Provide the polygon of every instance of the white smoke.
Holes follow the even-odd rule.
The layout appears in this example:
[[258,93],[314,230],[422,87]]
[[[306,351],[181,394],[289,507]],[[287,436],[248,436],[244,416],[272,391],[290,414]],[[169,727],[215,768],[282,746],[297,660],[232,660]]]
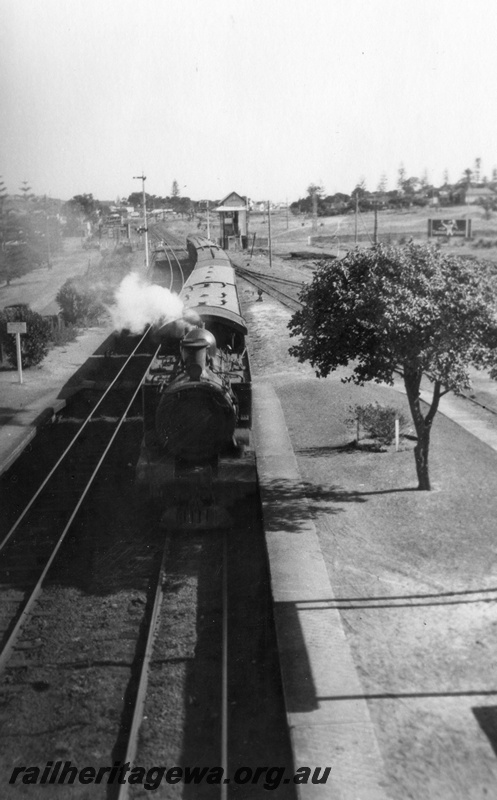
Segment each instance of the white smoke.
[[183,311],[183,304],[179,297],[164,287],[147,283],[136,273],[131,273],[124,278],[115,293],[116,304],[109,308],[115,328],[119,331],[125,328],[134,333],[140,333],[146,325],[153,324],[161,325],[180,318]]

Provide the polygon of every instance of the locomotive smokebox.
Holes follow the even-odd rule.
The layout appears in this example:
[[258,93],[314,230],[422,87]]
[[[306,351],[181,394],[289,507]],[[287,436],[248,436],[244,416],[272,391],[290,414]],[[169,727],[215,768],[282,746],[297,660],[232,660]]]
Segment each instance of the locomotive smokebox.
[[194,328],[180,342],[180,352],[184,365],[185,373],[169,386],[163,394],[157,409],[156,418],[156,429],[160,442],[169,453],[188,462],[206,462],[217,456],[233,439],[236,421],[236,413],[230,393],[226,392],[219,380],[208,368],[206,361],[216,355],[216,343],[214,335],[205,329]]
[[202,463],[217,457],[233,439],[236,420],[236,414],[231,398],[218,387],[209,382],[192,380],[189,376],[185,376],[185,381],[177,384],[164,393],[157,408],[156,419],[156,431],[162,445],[167,452],[188,462]]

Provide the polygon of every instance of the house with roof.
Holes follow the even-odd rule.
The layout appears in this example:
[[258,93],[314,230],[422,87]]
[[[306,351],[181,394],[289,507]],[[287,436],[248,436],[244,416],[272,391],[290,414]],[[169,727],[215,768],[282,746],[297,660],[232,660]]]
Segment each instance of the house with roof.
[[214,210],[220,215],[220,234],[219,243],[222,248],[227,250],[232,249],[246,249],[248,245],[248,207],[247,198],[239,195],[235,192],[230,192]]
[[481,205],[488,203],[492,204],[497,201],[497,192],[489,186],[475,186],[467,185],[458,189],[457,193],[460,199],[460,201],[468,205],[478,204]]

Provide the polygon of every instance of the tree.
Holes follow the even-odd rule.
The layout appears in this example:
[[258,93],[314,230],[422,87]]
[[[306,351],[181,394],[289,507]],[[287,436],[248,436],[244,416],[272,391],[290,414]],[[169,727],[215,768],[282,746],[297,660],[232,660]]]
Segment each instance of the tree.
[[91,324],[97,321],[104,309],[100,301],[96,290],[86,277],[75,277],[67,280],[59,290],[56,296],[56,300],[60,307],[65,322],[69,324]]
[[176,198],[179,197],[180,193],[179,185],[177,180],[173,180],[173,181],[171,189],[171,194],[172,198]]
[[354,188],[354,189],[351,193],[351,197],[355,198],[357,194],[357,196],[362,197],[365,195],[367,190],[366,181],[364,177],[361,177]]
[[[142,209],[143,205],[143,191],[135,191],[128,196],[127,201],[128,204],[136,209]],[[145,192],[145,201],[148,210],[152,207],[152,196]]]
[[22,184],[20,188],[21,195],[20,196],[22,199],[24,204],[27,205],[29,201],[34,199],[34,195],[31,191],[31,187],[29,186],[27,181],[22,181]]
[[[362,385],[368,380],[393,384],[395,373],[403,378],[417,437],[414,451],[419,489],[430,490],[428,459],[431,428],[441,397],[449,391],[459,392],[470,386],[468,367],[487,368],[497,363],[497,306],[495,292],[495,276],[489,274],[488,265],[442,252],[434,246],[408,244],[405,248],[379,245],[371,249],[351,251],[342,261],[327,262],[318,268],[311,283],[299,295],[304,307],[295,313],[289,323],[291,335],[301,337],[300,342],[289,349],[301,362],[309,361],[320,378],[341,366],[350,366],[351,375],[343,380]],[[422,414],[420,390],[423,375],[433,384],[433,394],[427,412]]]
[[2,248],[0,252],[0,280],[5,281],[9,285],[14,280],[21,277],[32,269],[36,263],[39,263],[39,255],[28,245],[24,242],[12,241],[14,242],[7,241]]
[[474,171],[475,179],[476,183],[479,183],[480,179],[481,159],[482,158],[476,158],[475,161],[475,166]]
[[388,182],[387,177],[385,173],[382,173],[380,180],[377,187],[377,191],[381,193],[385,193],[387,189]]
[[307,189],[308,195],[312,198],[316,197],[319,198],[322,196],[324,190],[322,186],[312,183],[307,187]]

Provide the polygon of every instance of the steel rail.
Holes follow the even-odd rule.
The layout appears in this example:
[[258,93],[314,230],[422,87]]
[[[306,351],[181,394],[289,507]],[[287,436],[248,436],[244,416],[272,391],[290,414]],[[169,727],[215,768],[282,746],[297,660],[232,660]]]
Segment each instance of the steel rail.
[[[144,653],[140,670],[140,676],[136,693],[131,724],[123,763],[132,765],[136,756],[139,732],[142,723],[148,682],[149,668],[153,653],[154,641],[156,634],[164,592],[163,588],[164,584],[166,558],[168,543],[167,537],[164,546],[154,596],[153,606],[151,611]],[[127,781],[119,786],[116,800],[127,800],[129,793],[129,785]]]
[[264,279],[266,278],[273,282],[277,282],[286,284],[294,286],[302,286],[306,281],[300,281],[289,279],[282,278],[277,276],[273,276],[266,273],[260,273],[256,271],[249,269],[245,267],[238,267],[238,266],[234,268],[243,276],[245,274],[256,277],[254,278],[260,277]]
[[[167,251],[169,249],[179,268],[181,285],[183,286],[185,281],[184,273],[180,262],[172,245],[168,242],[166,238],[159,233],[154,231],[153,235],[156,242],[161,242],[163,250],[166,256],[169,265],[170,273],[170,280],[169,291],[173,291],[174,278],[172,261]],[[154,265],[156,264],[156,260],[154,258]]]
[[[226,779],[228,775],[228,728],[229,724],[228,717],[228,596],[227,545],[227,533],[223,532],[222,584],[222,655],[221,696],[221,766]],[[228,785],[223,780],[221,787],[221,800],[227,800],[228,794]]]
[[4,669],[20,632],[29,614],[40,594],[44,580],[63,543],[70,528],[93,482],[123,423],[140,390],[145,376],[146,372],[138,385],[132,397],[91,475],[58,540],[36,584],[23,606],[18,619],[7,640],[0,654],[0,672]]
[[283,305],[294,311],[299,309],[302,307],[302,303],[296,299],[278,289],[263,279],[259,278],[256,281],[252,276],[242,275],[240,276],[249,283],[271,295]]
[[[155,244],[159,243],[163,250],[168,262],[170,276],[168,289],[172,292],[173,282],[173,274],[172,263],[170,258],[165,248],[165,243],[163,237],[159,233],[155,231],[151,231],[151,237],[154,241]],[[153,268],[157,269],[157,259],[153,257]],[[153,256],[155,256],[158,250],[154,250]]]
[[71,441],[43,481],[16,521],[0,544],[0,552],[1,552],[32,506],[55,472],[68,454],[83,431],[89,422],[132,358],[144,340],[150,328],[149,325],[142,337],[117,374],[76,433]]
[[177,263],[180,272],[181,278],[181,282],[182,286],[184,285],[185,281],[184,273],[180,262],[173,247],[172,247],[166,239],[166,246],[170,249],[173,256]]

